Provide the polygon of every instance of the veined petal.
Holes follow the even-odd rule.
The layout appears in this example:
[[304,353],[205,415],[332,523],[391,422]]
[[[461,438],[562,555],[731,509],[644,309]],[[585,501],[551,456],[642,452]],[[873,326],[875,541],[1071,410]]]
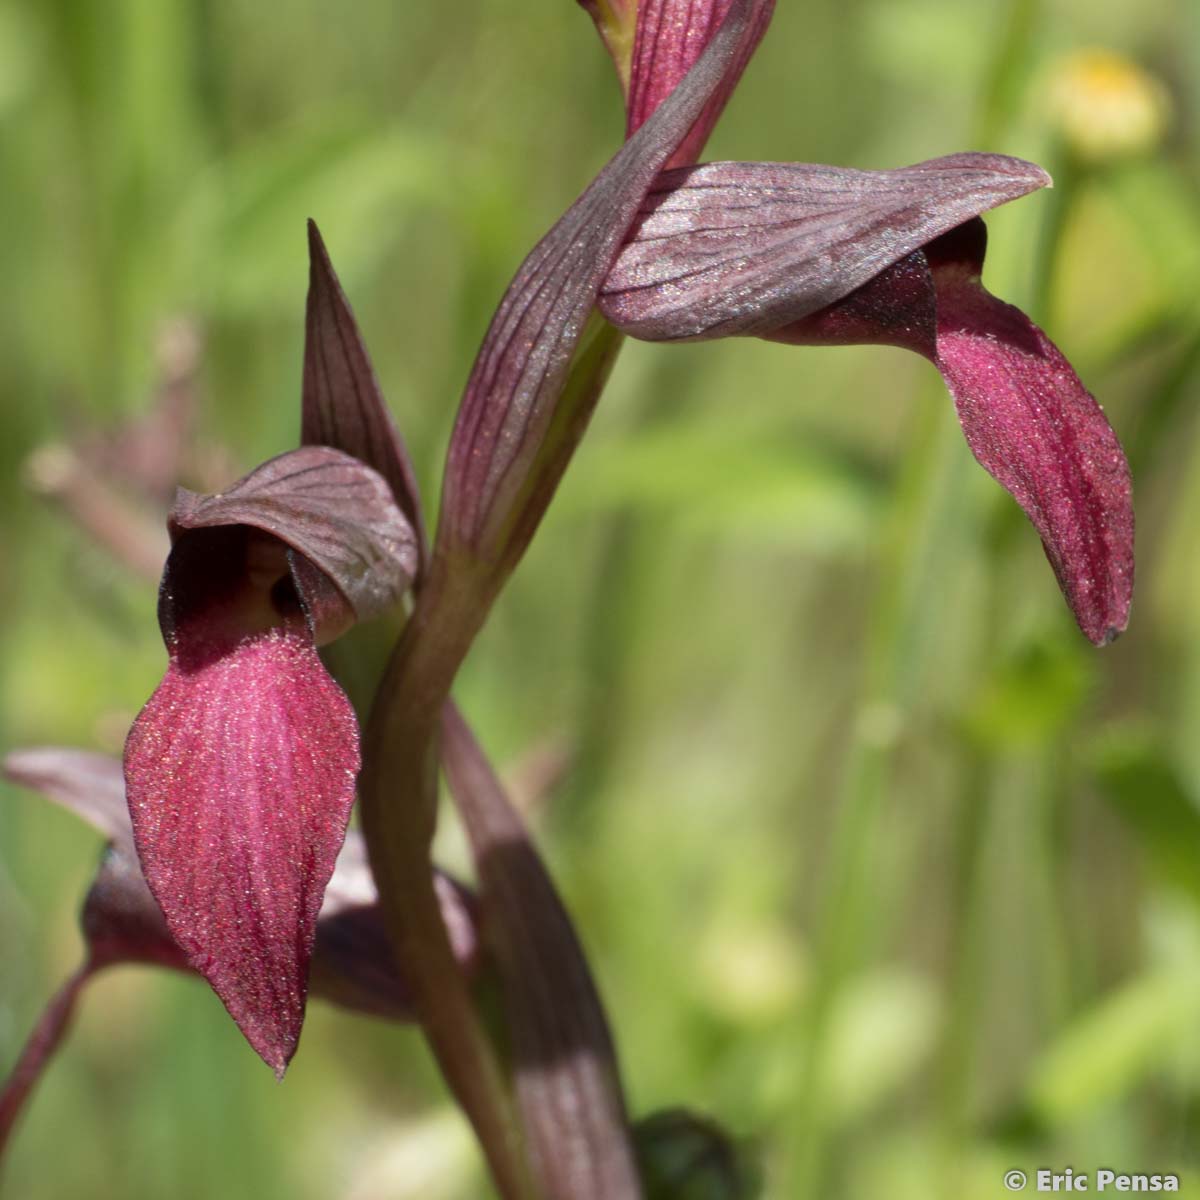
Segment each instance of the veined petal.
[[309,964],[320,907],[349,818],[360,761],[356,720],[349,702],[323,668],[306,624],[293,624],[238,639],[174,638],[168,673],[135,722],[125,746],[125,776],[138,853],[148,883],[189,963],[209,980],[254,1049],[281,1076],[295,1050],[303,1020]]
[[822,165],[773,163],[715,163],[663,173],[643,204],[639,219],[604,283],[599,302],[603,314],[622,331],[645,340],[692,340],[743,334],[762,336],[838,301],[929,241],[987,210],[1049,184],[1049,177],[1036,165],[1006,156],[964,153],[889,171],[863,171]]
[[[730,10],[733,0],[638,0],[636,33],[631,57],[627,98],[627,136],[631,136],[658,108],[691,69]],[[693,128],[671,156],[669,163],[673,167],[696,161],[770,21],[775,1],[771,0],[755,10],[752,29]]]
[[203,497],[180,488],[168,523],[174,540],[191,530],[242,527],[257,529],[290,547],[332,581],[350,605],[357,620],[365,620],[395,606],[410,584],[418,564],[415,533],[395,502],[389,485],[375,470],[347,454],[326,446],[307,446],[273,458],[219,494]]

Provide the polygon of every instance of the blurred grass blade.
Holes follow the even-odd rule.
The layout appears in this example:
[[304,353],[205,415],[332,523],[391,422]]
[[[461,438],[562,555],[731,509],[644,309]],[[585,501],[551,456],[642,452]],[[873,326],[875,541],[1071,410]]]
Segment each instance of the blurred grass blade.
[[1145,741],[1132,739],[1103,748],[1093,769],[1102,796],[1118,814],[1141,845],[1151,869],[1169,884],[1180,889],[1200,907],[1200,809],[1163,749]]
[[1166,1067],[1200,1019],[1200,969],[1162,970],[1139,977],[1110,993],[1068,1027],[1034,1065],[1029,1090],[1034,1110],[1054,1127],[1079,1119],[1125,1094]]

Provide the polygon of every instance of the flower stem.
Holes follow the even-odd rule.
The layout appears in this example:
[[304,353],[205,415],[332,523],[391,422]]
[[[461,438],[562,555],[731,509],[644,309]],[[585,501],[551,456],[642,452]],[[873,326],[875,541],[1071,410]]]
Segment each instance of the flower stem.
[[96,964],[89,961],[72,974],[49,1001],[28,1039],[18,1060],[0,1091],[0,1158],[2,1158],[18,1118],[50,1059],[62,1041],[70,1025],[80,993],[96,969]]
[[364,834],[395,952],[412,990],[414,1007],[449,1086],[475,1130],[503,1200],[528,1200],[535,1195],[527,1175],[519,1129],[495,1051],[484,1030],[455,957],[432,884],[430,860],[437,813],[437,730],[442,703],[474,630],[460,621],[462,591],[448,591],[445,573],[436,564],[387,669],[364,737],[364,763],[359,788]]
[[432,884],[429,858],[437,821],[439,722],[456,674],[494,602],[536,530],[591,415],[622,343],[620,334],[595,317],[583,336],[541,449],[522,486],[494,520],[499,536],[484,547],[463,545],[440,535],[411,617],[391,657],[376,696],[364,738],[364,765],[359,786],[364,834],[398,960],[413,989],[414,1005],[450,1088],[474,1126],[504,1200],[528,1200],[535,1195],[510,1088],[454,957]]

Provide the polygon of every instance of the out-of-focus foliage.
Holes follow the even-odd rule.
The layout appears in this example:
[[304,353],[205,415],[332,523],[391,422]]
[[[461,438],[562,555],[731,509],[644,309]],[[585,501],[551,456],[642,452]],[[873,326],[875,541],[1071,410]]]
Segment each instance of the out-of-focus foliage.
[[[891,166],[970,147],[1043,161],[1059,186],[992,216],[987,281],[1046,325],[1104,404],[1133,461],[1139,525],[1139,584],[1130,632],[1109,650],[1092,651],[1073,627],[1033,534],[970,459],[931,367],[893,350],[804,351],[750,342],[688,347],[628,346],[563,492],[464,670],[458,696],[501,762],[565,742],[573,770],[537,811],[542,839],[596,961],[639,1114],[683,1104],[756,1141],[777,1200],[996,1197],[1009,1167],[1180,1171],[1196,1187],[1200,1072],[1200,160],[1196,155],[1200,12],[1189,0],[1106,6],[1074,0],[801,0],[785,4],[711,146],[711,155]],[[148,410],[181,330],[200,340],[195,445],[183,482],[227,478],[296,442],[307,215],[320,221],[432,503],[453,410],[489,313],[520,258],[618,144],[622,113],[609,63],[574,2],[331,5],[311,0],[0,0],[0,207],[5,285],[0,303],[2,744],[56,741],[114,750],[162,670],[152,582],[134,578],[27,484],[48,485],[46,448]],[[470,1143],[416,1034],[315,1008],[290,1075],[278,1088],[202,986],[131,968],[99,982],[15,1141],[6,1182],[24,1200],[70,1197],[468,1198],[481,1194]],[[0,799],[0,1068],[9,1065],[41,1002],[79,954],[73,914],[96,855],[95,837],[34,797],[7,788]],[[1089,47],[1118,48],[1147,74],[1157,126],[1107,157],[1079,144],[1078,55]]]

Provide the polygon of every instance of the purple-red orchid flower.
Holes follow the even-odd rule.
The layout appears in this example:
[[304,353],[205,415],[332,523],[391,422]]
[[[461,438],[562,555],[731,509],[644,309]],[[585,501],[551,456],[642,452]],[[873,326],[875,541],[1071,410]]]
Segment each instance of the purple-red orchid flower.
[[[1050,183],[1048,175],[1032,164],[998,155],[958,154],[898,170],[875,172],[805,164],[715,163],[686,168],[712,125],[702,120],[681,146],[649,194],[599,297],[601,312],[624,333],[646,340],[675,341],[744,334],[805,345],[880,343],[911,349],[930,359],[944,376],[970,447],[980,463],[1015,497],[1038,531],[1057,578],[1084,634],[1098,645],[1112,640],[1127,624],[1133,584],[1133,520],[1129,466],[1104,414],[1058,349],[1020,311],[992,297],[980,283],[986,240],[980,214]],[[628,129],[634,131],[689,70],[729,5],[729,0],[643,0],[636,8],[636,35],[629,36],[630,10],[618,5],[586,4],[612,54],[626,94]]]
[[350,703],[321,663],[316,647],[352,625],[399,604],[416,568],[414,537],[385,480],[371,468],[335,449],[309,446],[273,459],[221,494],[203,498],[181,491],[169,522],[173,545],[160,590],[159,617],[169,656],[168,673],[131,728],[125,751],[126,787],[139,859],[174,941],[184,948],[190,965],[208,979],[255,1050],[281,1074],[298,1044],[318,913],[348,823],[359,765],[358,728]]
[[620,329],[648,340],[694,340],[742,333],[798,344],[888,343],[921,353],[937,366],[951,391],[967,440],[980,463],[1014,495],[1036,528],[1082,632],[1099,645],[1112,640],[1127,624],[1133,580],[1133,519],[1129,470],[1121,448],[1101,409],[1059,351],[1023,313],[988,294],[980,280],[987,239],[980,213],[1050,183],[1044,171],[1029,163],[997,155],[959,154],[895,171],[871,172],[803,164],[713,163],[663,174],[604,286],[601,309]]
[[[986,240],[980,214],[1050,183],[1044,171],[1032,164],[998,155],[958,154],[896,171],[874,172],[802,164],[730,163],[682,166],[698,151],[770,18],[770,3],[739,7],[728,0],[644,0],[636,5],[586,0],[625,88],[630,142],[523,264],[488,333],[459,415],[446,476],[447,543],[467,542],[483,557],[495,552],[495,531],[533,531],[529,513],[515,520],[511,510],[525,487],[540,515],[596,397],[571,417],[544,398],[556,353],[539,342],[559,339],[557,312],[589,295],[590,281],[570,261],[583,250],[603,262],[612,230],[624,223],[626,198],[638,190],[649,129],[673,140],[661,162],[672,165],[648,188],[594,297],[607,320],[628,335],[661,342],[748,334],[800,344],[886,343],[918,351],[938,366],[952,394],[969,445],[982,465],[1010,491],[1033,522],[1080,628],[1097,645],[1111,641],[1127,624],[1133,585],[1133,520],[1130,477],[1124,454],[1102,411],[1058,349],[1018,310],[990,296],[980,282]],[[688,131],[666,133],[665,114],[704,73],[697,65],[714,29],[729,15],[740,30],[727,41],[721,67],[709,77]],[[563,449],[537,447],[570,420]],[[603,197],[609,220],[596,220],[596,202]]]

